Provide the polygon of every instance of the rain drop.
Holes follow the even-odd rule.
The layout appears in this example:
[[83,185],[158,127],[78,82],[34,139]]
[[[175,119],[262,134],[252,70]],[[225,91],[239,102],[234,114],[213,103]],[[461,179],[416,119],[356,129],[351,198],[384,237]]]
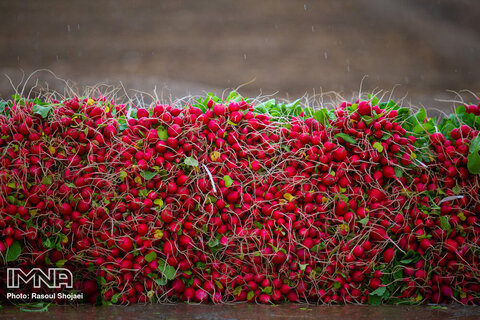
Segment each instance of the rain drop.
[[56,55],[56,59],[58,62],[59,58],[58,55]]
[[77,24],[77,30],[80,30],[80,24]]
[[409,78],[410,77],[406,76],[404,78],[405,83],[409,84],[407,83],[409,83]]
[[304,9],[306,12],[307,9],[307,5],[305,3],[304,5]]
[[69,23],[67,26],[67,31],[70,32],[71,30]]
[[325,49],[324,54],[325,59],[328,59],[328,54],[326,50]]
[[314,32],[314,26],[312,24],[311,30],[312,28],[312,32]]
[[247,55],[246,54],[242,55],[244,56],[244,61],[248,60],[247,59]]

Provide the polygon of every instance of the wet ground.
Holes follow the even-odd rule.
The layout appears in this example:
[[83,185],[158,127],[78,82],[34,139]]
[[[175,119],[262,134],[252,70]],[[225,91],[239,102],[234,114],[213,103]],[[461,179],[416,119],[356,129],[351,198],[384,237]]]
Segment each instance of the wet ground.
[[375,320],[379,319],[398,320],[411,320],[415,319],[428,320],[456,319],[461,320],[480,319],[480,307],[446,306],[442,307],[438,306],[320,306],[298,305],[292,304],[275,306],[255,305],[193,305],[185,304],[163,305],[149,305],[96,307],[83,305],[74,307],[70,306],[61,306],[49,307],[49,311],[36,313],[19,311],[19,307],[5,307],[0,310],[0,319],[12,319],[25,320],[35,318],[36,320],[49,319],[90,320],[90,319],[143,320],[153,319],[157,320],[178,319],[206,319],[210,320],[237,319],[338,319],[346,320],[353,319],[364,319]]

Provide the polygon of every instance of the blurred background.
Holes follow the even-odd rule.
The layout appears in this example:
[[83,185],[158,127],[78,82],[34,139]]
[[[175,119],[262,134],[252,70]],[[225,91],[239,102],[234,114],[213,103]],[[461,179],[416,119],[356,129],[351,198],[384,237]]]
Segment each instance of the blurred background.
[[[450,90],[459,91],[467,89],[480,96],[480,0],[344,0],[303,1],[283,0],[204,1],[194,0],[160,1],[134,1],[130,0],[94,1],[75,0],[13,1],[0,0],[0,97],[7,98],[15,91],[7,75],[16,86],[36,69],[49,69],[60,78],[73,81],[78,87],[105,83],[143,91],[177,97],[211,91],[220,94],[226,89],[241,87],[240,92],[249,96],[275,94],[280,98],[295,98],[334,90],[348,98],[360,90],[367,91],[380,90],[418,106],[445,108],[447,104],[438,100],[457,98]],[[27,89],[38,80],[40,85],[60,90],[64,84],[47,72],[38,72],[27,84]],[[474,102],[474,96],[466,92],[466,99]]]

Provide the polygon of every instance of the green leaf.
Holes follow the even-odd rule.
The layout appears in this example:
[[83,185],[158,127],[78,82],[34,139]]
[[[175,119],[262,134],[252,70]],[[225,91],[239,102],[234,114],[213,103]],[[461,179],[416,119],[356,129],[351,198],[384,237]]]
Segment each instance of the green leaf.
[[233,181],[230,176],[226,175],[225,175],[223,179],[225,183],[225,184],[226,187],[230,187],[233,183]]
[[314,113],[313,118],[319,122],[324,125],[328,124],[328,122],[329,118],[327,109],[322,109],[318,110]]
[[207,244],[210,248],[217,247],[220,243],[220,241],[216,238],[214,238],[210,240],[207,243]]
[[120,171],[119,173],[120,177],[122,180],[123,182],[128,175],[127,172],[123,171]]
[[58,268],[62,268],[68,260],[62,259],[63,260],[58,260],[56,263],[56,265]]
[[375,96],[371,94],[369,94],[368,97],[369,100],[371,100],[371,105],[374,106],[378,105],[379,101],[379,99]]
[[369,216],[366,216],[366,217],[359,220],[358,222],[363,225],[366,225],[369,221]]
[[339,133],[335,135],[334,138],[341,138],[347,142],[353,144],[357,143],[356,142],[356,139],[351,136],[344,133]]
[[186,157],[184,161],[184,164],[188,166],[198,167],[199,163],[198,162],[195,158],[191,157]]
[[396,177],[398,178],[402,178],[403,176],[403,171],[400,169],[402,168],[396,167],[394,169]]
[[439,217],[440,223],[440,227],[444,230],[449,234],[452,230],[452,228],[450,224],[448,216],[441,216]]
[[382,153],[384,149],[383,145],[379,142],[375,142],[373,145],[373,149],[374,148],[380,153]]
[[416,118],[420,123],[424,121],[427,115],[426,110],[423,108],[421,108],[415,115]]
[[54,182],[53,181],[51,176],[47,176],[43,177],[43,178],[41,182],[44,185],[50,185]]
[[158,206],[159,207],[163,207],[164,203],[162,199],[158,198],[154,200],[154,204]]
[[375,295],[382,297],[385,293],[386,291],[386,287],[385,286],[381,286],[379,287],[375,290],[370,293],[371,297],[373,295]]
[[155,177],[156,173],[157,174],[156,172],[148,171],[144,171],[139,174],[146,180],[150,180]]
[[236,286],[232,293],[234,296],[237,296],[241,294],[242,290],[241,286],[237,286],[237,288]]
[[307,118],[312,118],[314,115],[314,111],[313,109],[309,107],[305,107],[304,110],[304,117]]
[[119,298],[121,297],[121,293],[116,293],[112,296],[111,301],[111,302],[115,304],[116,303],[117,303]]
[[157,255],[155,251],[150,251],[149,253],[145,255],[144,259],[146,260],[144,261],[150,262],[156,259],[157,257]]
[[242,97],[239,93],[235,91],[231,91],[229,95],[226,100],[226,102],[240,102],[242,101]]
[[403,259],[399,261],[400,263],[406,265],[411,263],[415,263],[421,259],[421,257],[419,253],[415,251],[411,250],[410,250],[401,258]]
[[48,311],[48,307],[52,304],[50,303],[44,305],[44,302],[38,302],[40,303],[36,303],[28,304],[28,308],[20,308],[20,311],[23,312],[46,312]]
[[333,287],[336,289],[340,289],[341,285],[341,282],[336,281],[335,283],[334,281]]
[[264,288],[263,287],[262,292],[267,294],[271,294],[273,290],[271,286],[269,286]]
[[158,270],[169,280],[173,280],[176,276],[176,269],[169,265],[165,260],[161,259],[159,259],[158,262]]
[[247,295],[247,300],[251,300],[253,299],[255,295],[254,291],[249,291]]
[[43,119],[47,118],[52,109],[52,106],[44,105],[39,105],[37,104],[32,107],[32,110],[34,114],[39,114]]
[[309,264],[299,264],[300,269],[301,271],[305,271],[305,270],[308,265]]
[[159,139],[164,141],[168,139],[168,137],[167,128],[166,128],[163,126],[159,126],[157,129],[158,134],[159,138]]
[[8,105],[9,104],[5,101],[0,101],[0,114],[3,114],[5,110]]
[[321,242],[311,248],[311,251],[316,252],[318,252],[325,249],[326,246],[324,242]]
[[469,154],[467,158],[467,167],[470,173],[475,174],[479,174],[480,172],[480,157],[479,153],[480,145],[480,136],[479,138],[478,136],[473,139],[472,140],[469,147]]
[[161,286],[163,286],[167,284],[168,283],[168,279],[165,277],[160,277],[162,278],[154,279],[155,283],[156,283]]
[[267,101],[259,104],[255,106],[254,107],[255,112],[260,113],[268,113],[273,106],[274,108],[277,104],[275,99],[271,99]]
[[5,260],[6,262],[10,262],[14,261],[19,257],[22,252],[23,249],[21,244],[19,241],[15,240],[13,242],[7,250],[6,257],[5,255]]

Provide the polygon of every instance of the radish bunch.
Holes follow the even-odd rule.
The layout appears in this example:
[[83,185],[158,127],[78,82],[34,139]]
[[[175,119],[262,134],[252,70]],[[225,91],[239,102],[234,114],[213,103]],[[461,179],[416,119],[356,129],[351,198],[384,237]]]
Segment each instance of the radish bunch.
[[[183,107],[158,103],[140,108],[113,102],[105,97],[72,98],[61,101],[28,100],[18,96],[0,104],[0,279],[6,279],[6,268],[61,267],[70,269],[76,278],[73,292],[84,292],[87,301],[100,304],[121,304],[165,301],[282,303],[287,301],[334,304],[355,303],[400,303],[404,304],[445,303],[479,304],[480,298],[479,152],[478,105],[460,106],[456,113],[437,124],[423,109],[414,114],[390,101],[381,103],[375,96],[352,103],[344,102],[332,110],[301,108],[298,101],[286,105],[272,100],[255,105],[233,92],[223,101],[211,94]],[[43,291],[26,286],[18,292]],[[2,280],[0,294],[5,296],[7,291]]]

